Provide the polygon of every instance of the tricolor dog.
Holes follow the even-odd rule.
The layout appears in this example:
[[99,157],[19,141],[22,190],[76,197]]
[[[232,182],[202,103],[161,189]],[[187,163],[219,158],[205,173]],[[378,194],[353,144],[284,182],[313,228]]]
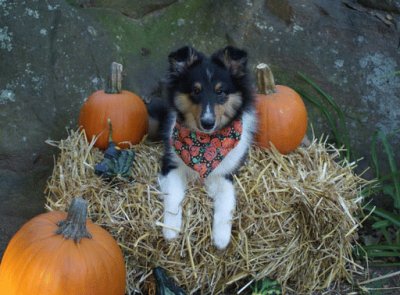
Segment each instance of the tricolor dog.
[[163,236],[168,240],[178,237],[182,224],[182,202],[185,196],[185,191],[188,181],[194,177],[199,178],[204,185],[209,196],[213,199],[214,205],[212,235],[215,246],[220,249],[226,248],[230,241],[233,214],[235,209],[235,192],[233,182],[233,176],[241,166],[246,156],[252,140],[255,126],[254,99],[252,90],[249,84],[247,69],[247,52],[230,46],[216,52],[209,57],[190,47],[185,47],[173,52],[168,56],[170,65],[168,74],[167,91],[169,107],[167,115],[163,125],[165,150],[162,162],[162,168],[159,180],[161,190],[164,196],[164,219]]

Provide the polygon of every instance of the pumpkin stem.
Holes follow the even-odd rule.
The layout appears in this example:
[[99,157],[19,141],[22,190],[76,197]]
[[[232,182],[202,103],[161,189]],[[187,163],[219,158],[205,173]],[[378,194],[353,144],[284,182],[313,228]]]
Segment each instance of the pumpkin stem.
[[109,128],[109,135],[108,140],[109,138],[109,143],[113,142],[112,135],[113,130],[112,132],[112,125],[110,117],[109,119],[108,117],[107,121]]
[[122,64],[121,64],[114,62],[111,65],[111,74],[108,83],[108,87],[106,88],[105,93],[110,94],[116,94],[121,93],[122,89],[122,74],[123,68]]
[[61,221],[57,224],[59,228],[57,229],[56,234],[62,235],[66,239],[72,239],[75,243],[79,243],[82,238],[87,238],[91,239],[92,235],[88,232],[86,227],[87,211],[87,202],[81,198],[74,198],[71,203],[66,220]]
[[269,94],[276,93],[276,89],[274,79],[272,72],[270,68],[267,64],[263,63],[257,65],[256,69],[256,73],[257,83],[258,93],[261,94],[267,95]]

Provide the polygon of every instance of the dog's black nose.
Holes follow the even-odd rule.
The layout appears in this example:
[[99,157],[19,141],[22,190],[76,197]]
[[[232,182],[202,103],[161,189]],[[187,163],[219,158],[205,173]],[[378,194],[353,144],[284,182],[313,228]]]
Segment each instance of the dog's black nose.
[[204,130],[210,130],[214,128],[215,123],[215,119],[209,118],[203,118],[200,120],[201,126]]

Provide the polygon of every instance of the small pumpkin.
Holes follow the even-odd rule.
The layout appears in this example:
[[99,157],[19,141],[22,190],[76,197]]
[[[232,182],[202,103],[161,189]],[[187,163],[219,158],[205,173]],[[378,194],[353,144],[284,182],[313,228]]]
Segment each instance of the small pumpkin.
[[104,156],[103,160],[95,165],[95,174],[96,174],[108,180],[112,180],[114,177],[118,177],[127,178],[131,176],[131,170],[135,157],[135,153],[132,149],[128,149],[122,150],[118,147],[116,145],[113,140],[112,133],[113,133],[111,121],[109,119],[109,143],[108,147],[104,152]]
[[297,148],[300,144],[306,133],[307,127],[307,111],[303,101],[298,93],[286,86],[280,85],[275,85],[274,78],[269,66],[263,63],[258,65],[256,70],[257,78],[258,93],[256,97],[256,108],[258,120],[258,126],[255,137],[256,144],[262,147],[269,148],[271,143],[283,154],[287,154]]
[[112,120],[114,131],[113,138],[120,148],[124,148],[129,147],[129,143],[134,144],[138,144],[147,132],[148,126],[148,115],[146,107],[142,99],[135,94],[129,91],[122,90],[122,65],[115,62],[111,64],[111,77],[109,81],[109,85],[107,89],[97,91],[90,95],[81,108],[79,116],[79,124],[85,131],[88,140],[91,141],[93,137],[98,136],[97,140],[94,145],[103,150],[108,147],[108,119]]
[[181,287],[177,285],[173,278],[169,277],[164,269],[160,267],[156,267],[153,271],[153,276],[155,277],[156,283],[156,291],[155,295],[186,295],[186,293]]
[[125,291],[125,268],[122,253],[117,243],[106,230],[86,219],[87,205],[85,200],[76,197],[72,202],[68,213],[54,211],[36,216],[25,224],[14,236],[7,247],[0,266],[0,294],[15,295],[98,295],[123,295]]

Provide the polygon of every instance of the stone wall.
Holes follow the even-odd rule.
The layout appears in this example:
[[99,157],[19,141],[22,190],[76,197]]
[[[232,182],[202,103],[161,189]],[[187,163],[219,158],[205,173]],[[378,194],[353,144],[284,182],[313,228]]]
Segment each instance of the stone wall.
[[[278,82],[305,89],[309,88],[297,73],[304,73],[330,94],[344,110],[352,146],[357,157],[369,158],[370,140],[376,130],[387,132],[400,128],[400,75],[394,75],[400,68],[399,31],[400,26],[399,1],[348,0],[344,1],[320,0],[247,0],[235,1],[187,0],[183,1],[161,0],[144,1],[68,0],[41,1],[0,0],[0,189],[0,215],[26,219],[43,210],[43,189],[53,167],[55,150],[44,143],[46,139],[60,139],[66,136],[68,128],[75,128],[78,111],[85,98],[92,92],[103,87],[110,63],[115,60],[124,64],[126,77],[123,86],[145,98],[151,97],[166,72],[168,52],[188,43],[207,54],[229,44],[248,49],[251,68],[261,61],[272,65]],[[317,135],[327,131],[327,126],[319,111],[308,105],[311,121]],[[393,144],[400,145],[400,133],[393,138]],[[400,153],[395,156],[400,163]]]

